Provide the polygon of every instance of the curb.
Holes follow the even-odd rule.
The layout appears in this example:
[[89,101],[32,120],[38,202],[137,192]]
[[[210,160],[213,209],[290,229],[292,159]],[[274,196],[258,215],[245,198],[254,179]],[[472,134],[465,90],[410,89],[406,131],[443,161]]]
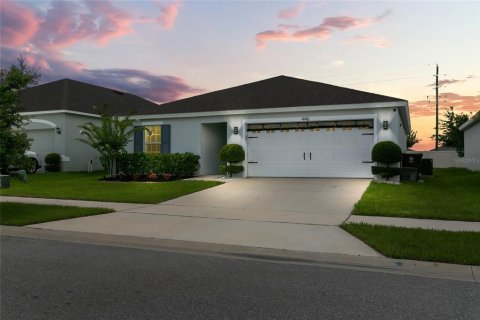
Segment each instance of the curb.
[[473,266],[386,258],[382,257],[369,257],[315,252],[286,250],[221,244],[164,239],[148,238],[79,232],[49,230],[26,227],[0,226],[0,235],[5,236],[78,243],[90,245],[96,245],[133,248],[147,250],[153,250],[168,251],[189,254],[213,255],[226,258],[260,260],[273,263],[283,263],[306,264],[362,271],[387,273],[404,275],[463,281],[480,283],[480,266]]

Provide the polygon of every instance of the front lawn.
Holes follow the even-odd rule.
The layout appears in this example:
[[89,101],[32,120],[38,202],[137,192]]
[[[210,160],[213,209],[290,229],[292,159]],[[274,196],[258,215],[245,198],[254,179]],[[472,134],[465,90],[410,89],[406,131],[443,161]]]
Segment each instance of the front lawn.
[[87,216],[102,214],[113,212],[113,209],[101,208],[86,208],[50,205],[31,204],[7,202],[0,202],[0,224],[4,225],[21,226],[51,221],[61,220]]
[[418,260],[451,263],[473,265],[480,265],[480,232],[462,232],[438,231],[388,226],[349,223],[342,225],[342,228],[384,255],[392,258]]
[[103,173],[67,172],[62,172],[58,173],[39,173],[28,176],[29,182],[25,184],[15,179],[11,179],[11,187],[8,189],[0,189],[0,195],[5,196],[13,196],[47,198],[101,201],[135,203],[158,203],[216,186],[222,183],[213,181],[182,180],[167,182],[116,182],[98,181],[103,177]]
[[480,221],[480,173],[457,168],[435,169],[433,177],[426,177],[423,182],[403,182],[399,185],[387,184],[372,182],[361,198],[355,205],[352,213],[356,215],[385,216],[413,218],[470,221]]

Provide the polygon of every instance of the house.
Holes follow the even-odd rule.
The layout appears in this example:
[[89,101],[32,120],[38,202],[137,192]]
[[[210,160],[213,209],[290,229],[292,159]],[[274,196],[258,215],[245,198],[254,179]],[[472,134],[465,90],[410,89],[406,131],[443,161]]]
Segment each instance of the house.
[[64,170],[85,170],[87,164],[96,154],[90,147],[75,140],[81,134],[78,125],[87,121],[98,121],[97,111],[91,108],[108,103],[112,113],[126,115],[133,107],[138,111],[133,117],[137,126],[144,126],[145,130],[137,132],[127,148],[129,152],[162,153],[192,152],[201,156],[198,175],[217,174],[220,162],[218,154],[221,147],[227,143],[236,143],[245,147],[246,155],[244,177],[346,177],[371,178],[371,149],[377,141],[392,140],[406,150],[406,137],[410,129],[408,104],[406,100],[285,76],[279,76],[259,81],[158,105],[130,94],[66,79],[27,89],[22,96],[26,113],[32,118],[27,130],[35,141],[32,148],[45,153],[53,150],[65,157]]
[[99,114],[103,109],[104,105],[108,104],[108,112],[120,115],[126,115],[133,111],[141,113],[151,109],[158,108],[157,104],[131,94],[69,79],[64,79],[21,90],[21,98],[22,114],[28,116],[29,122],[24,128],[28,136],[33,139],[31,149],[39,154],[42,160],[46,154],[54,152],[62,155],[62,171],[87,171],[91,160],[94,170],[101,169],[97,151],[76,139],[80,137],[80,130],[78,126],[87,122],[99,123]]
[[466,168],[473,170],[480,171],[480,110],[469,120],[462,125],[459,129],[464,132],[464,154],[463,161]]
[[164,104],[136,117],[138,126],[145,126],[147,130],[138,132],[128,150],[134,152],[191,152],[201,156],[199,175],[218,173],[219,160],[218,152],[225,143],[236,143],[242,145],[246,152],[244,177],[342,177],[371,178],[371,149],[377,141],[392,140],[406,150],[406,137],[410,129],[408,102],[401,99],[285,76],[279,76],[268,79],[208,93]]

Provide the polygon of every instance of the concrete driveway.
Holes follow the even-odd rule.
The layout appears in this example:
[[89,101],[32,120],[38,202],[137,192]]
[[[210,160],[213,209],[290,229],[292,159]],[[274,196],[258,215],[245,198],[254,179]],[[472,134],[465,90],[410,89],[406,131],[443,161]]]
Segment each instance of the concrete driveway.
[[354,203],[360,198],[370,181],[366,179],[263,178],[250,178],[235,181],[159,204],[127,209],[109,214],[31,225],[36,228],[112,234],[167,239],[256,247],[372,256],[378,256],[378,253],[338,227],[349,215]]

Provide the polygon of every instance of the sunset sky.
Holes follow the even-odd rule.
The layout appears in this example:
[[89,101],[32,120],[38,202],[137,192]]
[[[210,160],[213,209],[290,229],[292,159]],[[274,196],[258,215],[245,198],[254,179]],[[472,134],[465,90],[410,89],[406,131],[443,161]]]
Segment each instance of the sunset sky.
[[40,66],[43,83],[66,77],[130,92],[160,103],[275,76],[285,75],[398,97],[409,101],[412,126],[423,140],[414,149],[424,150],[432,147],[435,105],[433,82],[436,62],[440,65],[441,108],[454,106],[456,111],[468,113],[480,110],[480,1],[410,1],[214,1],[17,1],[1,0],[1,57],[1,67],[10,66],[21,53],[31,63]]

